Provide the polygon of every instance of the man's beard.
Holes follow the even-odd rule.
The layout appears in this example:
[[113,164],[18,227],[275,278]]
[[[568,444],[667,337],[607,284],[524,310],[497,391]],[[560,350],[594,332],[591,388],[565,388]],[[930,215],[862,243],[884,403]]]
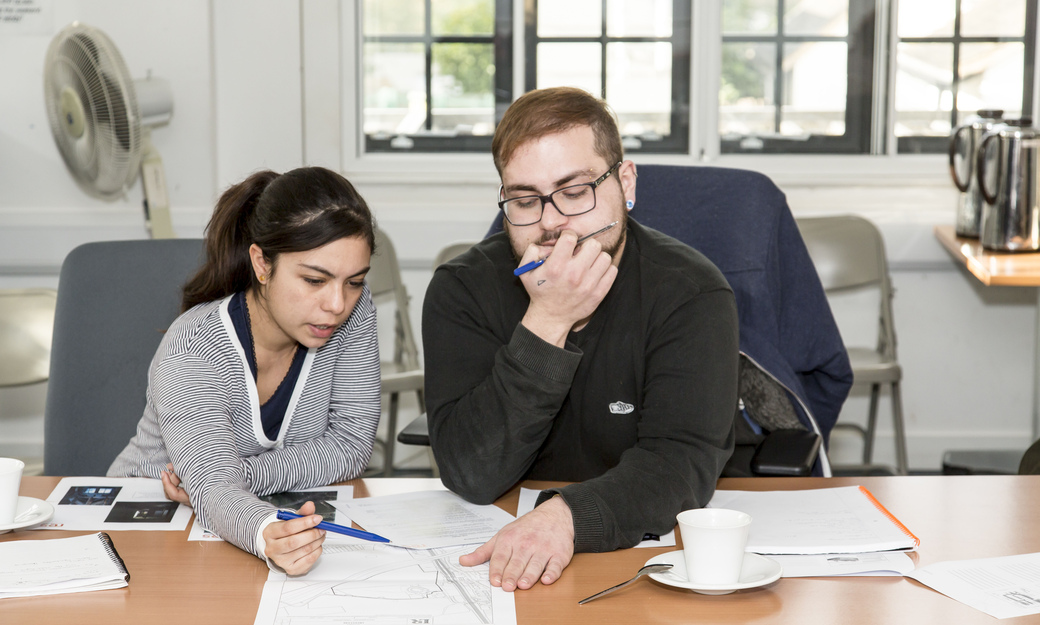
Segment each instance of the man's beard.
[[[620,236],[609,246],[604,246],[602,250],[608,254],[613,261],[616,254],[626,240],[628,212],[623,210],[618,224],[603,234],[611,234],[615,232],[620,232]],[[526,250],[517,250],[512,238],[510,231],[511,225],[503,218],[503,225],[510,239],[510,246],[517,264],[521,262],[523,254]],[[534,242],[535,245],[542,245],[557,240],[562,232],[562,230],[558,230],[553,232],[544,232],[541,237]],[[586,233],[579,233],[579,238]]]

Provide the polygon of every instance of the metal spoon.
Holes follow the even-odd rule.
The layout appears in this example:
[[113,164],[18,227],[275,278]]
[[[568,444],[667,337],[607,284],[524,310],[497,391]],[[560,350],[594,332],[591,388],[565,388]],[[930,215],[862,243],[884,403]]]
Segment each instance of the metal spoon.
[[582,600],[579,601],[579,605],[583,604],[608,594],[619,589],[627,586],[646,574],[661,572],[672,568],[673,564],[661,563],[659,564],[646,565],[639,570],[634,577],[620,584],[616,585]]

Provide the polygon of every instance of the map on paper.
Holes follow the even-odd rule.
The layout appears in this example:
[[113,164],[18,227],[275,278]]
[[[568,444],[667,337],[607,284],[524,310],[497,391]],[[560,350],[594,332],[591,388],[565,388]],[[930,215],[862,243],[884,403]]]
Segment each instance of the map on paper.
[[513,595],[489,584],[487,565],[463,568],[457,559],[471,548],[408,550],[382,544],[326,544],[319,562],[305,575],[292,578],[272,571],[268,576],[254,625],[353,625],[382,624],[418,625],[469,624],[516,625]]

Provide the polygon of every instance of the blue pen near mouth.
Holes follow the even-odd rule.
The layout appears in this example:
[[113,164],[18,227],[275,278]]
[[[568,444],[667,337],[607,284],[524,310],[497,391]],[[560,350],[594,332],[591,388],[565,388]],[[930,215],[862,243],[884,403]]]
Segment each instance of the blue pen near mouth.
[[[528,263],[516,268],[513,272],[515,276],[519,276],[532,270],[542,265],[546,259],[542,258]],[[577,244],[581,244],[584,241],[592,237],[602,233],[610,229],[619,223],[619,221],[615,221],[602,228],[591,233],[585,235],[577,239]]]

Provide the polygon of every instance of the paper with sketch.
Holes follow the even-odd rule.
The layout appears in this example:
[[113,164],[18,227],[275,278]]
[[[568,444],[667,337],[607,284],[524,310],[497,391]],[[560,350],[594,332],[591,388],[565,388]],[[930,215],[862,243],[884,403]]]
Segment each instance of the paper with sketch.
[[834,488],[782,491],[717,491],[707,507],[736,509],[752,516],[746,551],[763,554],[794,554],[859,553],[894,550],[913,550],[920,541],[864,488],[856,486]]
[[[533,510],[538,496],[541,491],[525,488],[521,488],[518,505],[517,518]],[[675,529],[655,539],[647,538],[635,546],[635,548],[662,547],[666,547],[675,546]]]
[[951,598],[1000,619],[1036,614],[1040,613],[1040,552],[1020,555],[981,559],[940,562],[919,568],[906,576],[918,581]]
[[399,549],[389,545],[368,542],[363,545],[326,544],[316,565],[304,576],[291,577],[271,571],[265,584],[254,625],[329,625],[334,622],[355,625],[398,623],[404,624],[516,625],[514,595],[491,586],[488,580],[488,564],[463,568],[458,562],[458,556],[467,552],[467,548],[415,550]]
[[915,565],[913,560],[903,552],[889,551],[864,553],[796,555],[778,555],[772,554],[767,557],[780,563],[783,570],[782,577],[872,576],[901,576],[914,570]]
[[54,505],[55,513],[48,522],[34,527],[34,529],[46,529],[102,531],[125,530],[180,531],[185,529],[192,515],[191,508],[166,499],[160,480],[145,478],[67,477],[62,479],[47,498],[48,502]]
[[[261,496],[258,498],[271,503],[279,508],[295,511],[306,501],[313,501],[316,507],[316,513],[322,516],[323,520],[332,522],[350,527],[351,521],[345,513],[341,513],[329,502],[339,500],[350,500],[353,496],[353,486],[326,486]],[[223,542],[222,538],[201,525],[196,514],[187,541],[210,541]],[[326,541],[334,541],[348,537],[332,532],[326,532]]]
[[496,506],[471,504],[455,494],[447,491],[424,491],[333,502],[336,508],[347,513],[353,521],[366,530],[388,538],[396,547],[428,548],[480,543],[486,542],[500,529],[516,518]]

